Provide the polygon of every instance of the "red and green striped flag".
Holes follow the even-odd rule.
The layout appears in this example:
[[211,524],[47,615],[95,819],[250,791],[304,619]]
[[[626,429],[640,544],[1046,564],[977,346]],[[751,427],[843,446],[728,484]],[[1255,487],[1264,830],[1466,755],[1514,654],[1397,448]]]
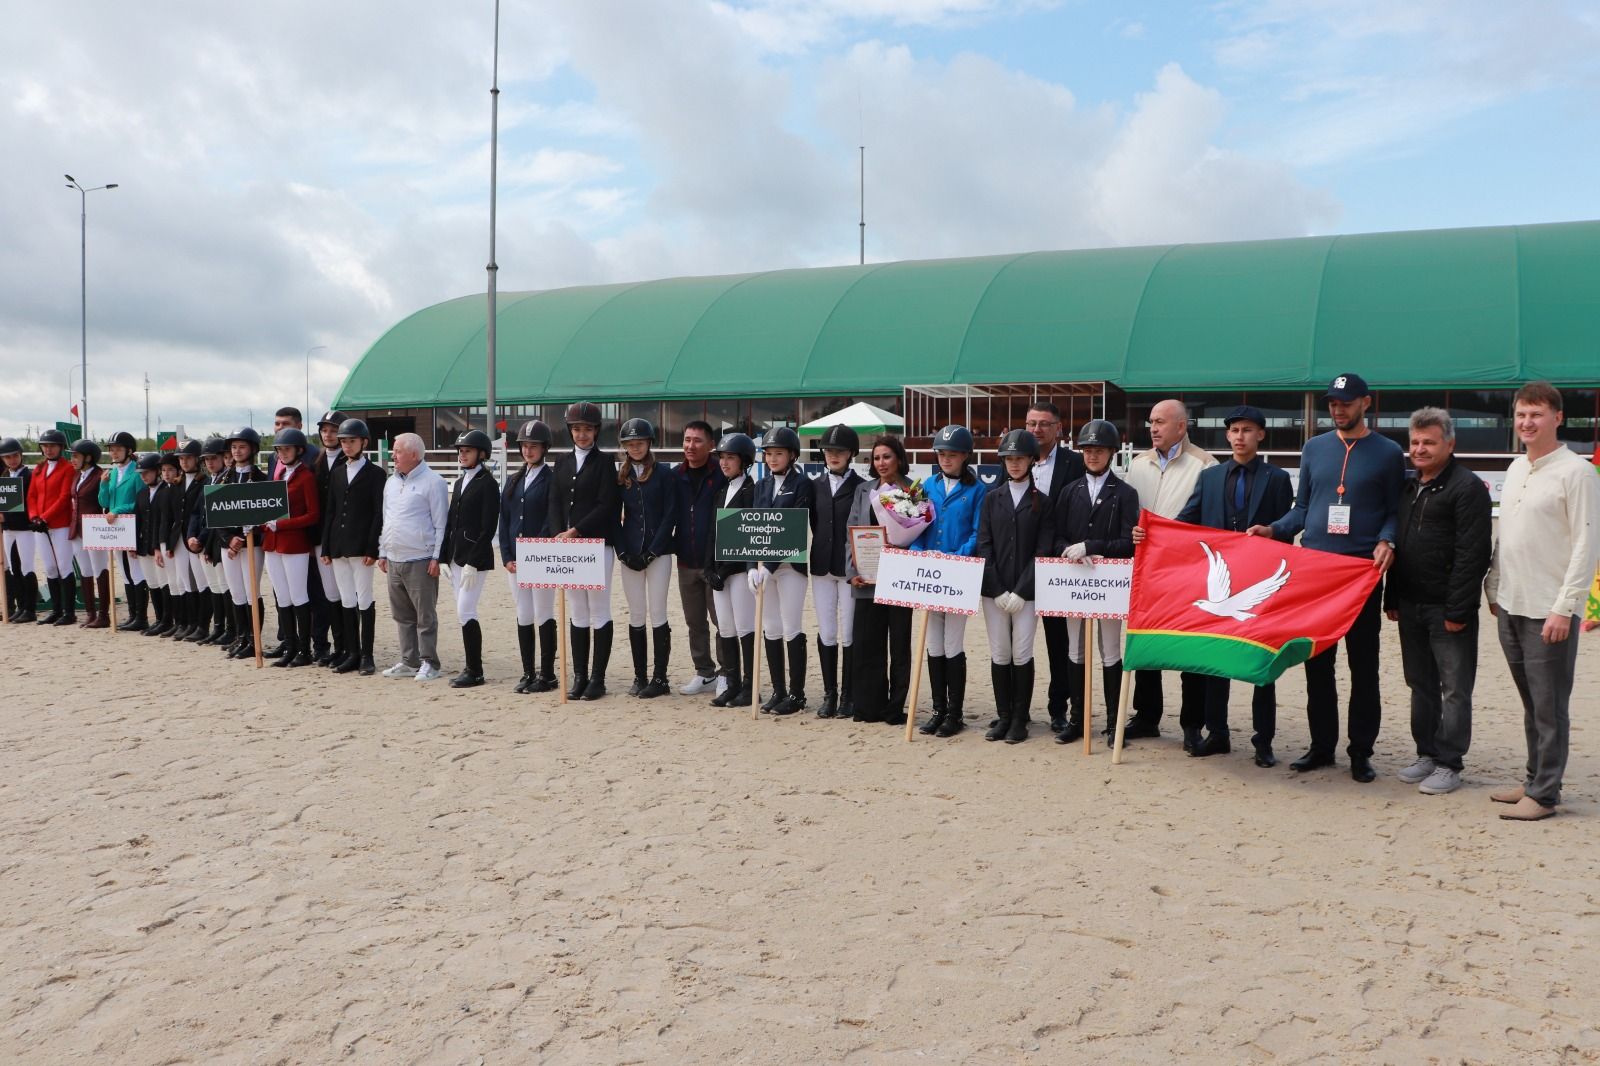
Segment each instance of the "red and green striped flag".
[[1264,684],[1336,643],[1351,626],[1380,577],[1371,560],[1327,553],[1262,538],[1163,519],[1146,511],[1139,520],[1147,535],[1135,553],[1124,664],[1126,669],[1179,670]]

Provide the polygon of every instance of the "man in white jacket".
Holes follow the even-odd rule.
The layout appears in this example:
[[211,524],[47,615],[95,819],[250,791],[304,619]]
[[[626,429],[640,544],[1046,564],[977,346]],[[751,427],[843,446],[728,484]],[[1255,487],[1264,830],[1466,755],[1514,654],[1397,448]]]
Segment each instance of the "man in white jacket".
[[[1153,448],[1133,458],[1125,481],[1137,491],[1142,508],[1165,518],[1175,518],[1191,497],[1201,472],[1218,460],[1188,439],[1188,412],[1179,399],[1161,400],[1152,408],[1148,422]],[[1125,731],[1127,737],[1157,737],[1163,709],[1162,681],[1160,671],[1137,671],[1132,701],[1134,712]],[[1180,720],[1186,752],[1199,741],[1204,719],[1205,684],[1202,676],[1183,672]]]

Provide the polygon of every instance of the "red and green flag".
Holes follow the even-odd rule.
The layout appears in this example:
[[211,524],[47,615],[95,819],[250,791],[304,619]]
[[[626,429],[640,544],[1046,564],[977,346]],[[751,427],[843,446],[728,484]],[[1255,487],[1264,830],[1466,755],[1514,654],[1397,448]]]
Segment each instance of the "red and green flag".
[[1259,685],[1271,683],[1286,670],[1331,647],[1347,632],[1380,578],[1371,560],[1322,552],[1264,538],[1177,522],[1145,512],[1139,520],[1147,535],[1135,553],[1124,660],[1125,669],[1177,670],[1236,679]]

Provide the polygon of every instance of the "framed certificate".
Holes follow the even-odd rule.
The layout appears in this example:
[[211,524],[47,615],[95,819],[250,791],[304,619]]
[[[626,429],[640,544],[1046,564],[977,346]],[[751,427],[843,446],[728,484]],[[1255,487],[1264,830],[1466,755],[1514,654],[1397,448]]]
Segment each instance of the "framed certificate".
[[887,545],[886,532],[882,526],[871,525],[867,526],[852,526],[848,528],[852,561],[858,574],[868,583],[876,583],[880,559],[883,548]]

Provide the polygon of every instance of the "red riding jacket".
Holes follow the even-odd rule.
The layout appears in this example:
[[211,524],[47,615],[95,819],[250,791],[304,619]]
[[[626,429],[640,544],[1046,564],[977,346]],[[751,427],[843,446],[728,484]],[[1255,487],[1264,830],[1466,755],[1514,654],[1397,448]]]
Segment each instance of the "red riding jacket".
[[315,474],[302,462],[296,466],[288,481],[289,517],[277,520],[277,531],[266,530],[263,542],[264,551],[281,554],[308,554],[312,548],[310,533],[320,522],[320,505]]

